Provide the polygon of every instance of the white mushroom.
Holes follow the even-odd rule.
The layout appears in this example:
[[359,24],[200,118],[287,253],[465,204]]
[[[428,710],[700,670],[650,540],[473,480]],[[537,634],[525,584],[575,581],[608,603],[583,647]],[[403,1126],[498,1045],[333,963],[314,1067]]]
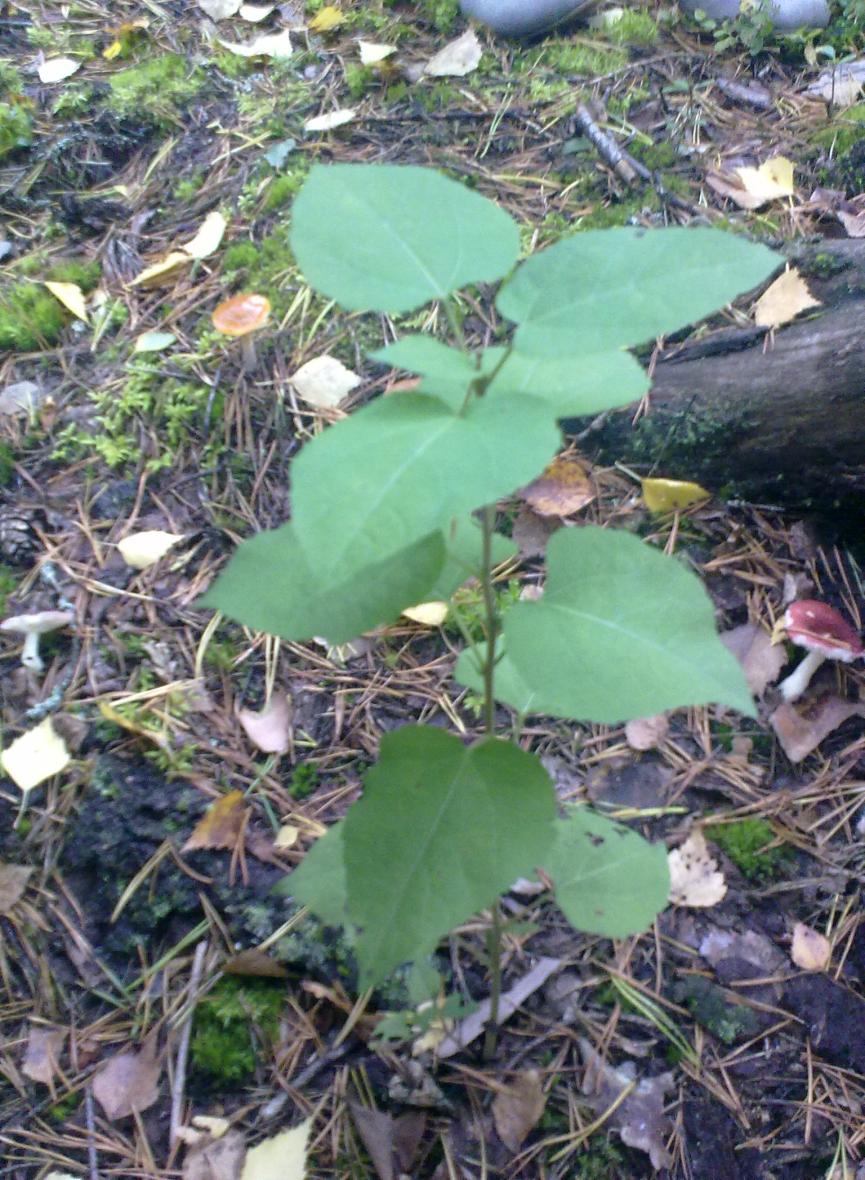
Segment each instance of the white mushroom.
[[22,634],[24,638],[21,660],[22,666],[40,673],[45,667],[39,653],[39,643],[41,635],[68,625],[75,620],[72,611],[48,610],[45,611],[14,616],[0,623],[0,631]]

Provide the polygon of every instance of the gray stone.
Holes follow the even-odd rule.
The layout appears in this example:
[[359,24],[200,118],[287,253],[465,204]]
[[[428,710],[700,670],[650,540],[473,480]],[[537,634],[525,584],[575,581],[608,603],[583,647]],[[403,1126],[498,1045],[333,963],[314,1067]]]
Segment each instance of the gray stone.
[[595,0],[459,0],[462,13],[486,24],[500,35],[511,37],[521,37],[543,32],[594,5]]

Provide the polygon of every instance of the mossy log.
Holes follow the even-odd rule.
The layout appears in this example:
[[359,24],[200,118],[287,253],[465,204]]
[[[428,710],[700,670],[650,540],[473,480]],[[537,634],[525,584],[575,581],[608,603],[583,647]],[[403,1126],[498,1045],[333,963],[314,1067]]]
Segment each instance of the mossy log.
[[655,368],[648,413],[633,425],[633,407],[611,414],[583,432],[583,449],[606,462],[621,460],[646,473],[697,481],[718,494],[818,513],[865,516],[865,240],[831,240],[791,252],[791,262],[797,266],[822,306],[770,334],[758,327],[725,328],[688,343],[664,348]]

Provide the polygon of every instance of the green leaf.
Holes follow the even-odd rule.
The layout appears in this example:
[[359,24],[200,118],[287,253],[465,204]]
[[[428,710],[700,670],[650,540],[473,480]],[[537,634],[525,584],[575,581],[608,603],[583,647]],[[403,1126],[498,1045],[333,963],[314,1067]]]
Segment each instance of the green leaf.
[[276,885],[270,892],[277,896],[291,896],[299,903],[306,906],[325,925],[336,927],[348,928],[346,876],[344,858],[344,824],[340,821],[334,825],[310,847],[299,867]]
[[[515,349],[488,388],[487,395],[492,397],[505,394],[523,393],[543,400],[557,419],[583,416],[626,405],[642,397],[650,385],[648,375],[634,357],[624,351],[590,352],[572,356],[529,356]],[[500,346],[485,350],[484,371],[490,371],[503,350]]]
[[[529,686],[509,658],[500,638],[497,644],[499,659],[496,665],[494,679],[494,692],[496,700],[512,708],[518,715],[541,714],[549,715],[554,711],[546,707],[541,690]],[[460,653],[454,668],[453,676],[456,681],[478,695],[483,695],[484,689],[483,674],[478,662],[485,658],[486,645],[482,641],[476,649],[466,648]]]
[[561,437],[553,421],[538,413],[536,403],[526,396],[477,400],[461,416],[433,397],[412,393],[380,399],[333,426],[303,448],[293,466],[294,529],[305,551],[315,555],[314,568],[328,571],[325,580],[358,578],[365,567],[400,551],[435,530],[448,527],[450,520],[494,501],[532,479],[554,454]]
[[[538,399],[555,418],[578,417],[629,404],[643,396],[650,384],[648,375],[634,357],[624,351],[612,350],[608,352],[548,358],[512,351],[486,390],[487,397],[520,394]],[[439,397],[457,412],[463,406],[469,385],[478,375],[490,375],[499,364],[506,351],[503,346],[491,346],[480,355],[480,371],[475,367],[474,358],[427,336],[411,336],[370,355],[376,359],[424,376],[417,392]]]
[[525,261],[510,281],[500,289],[496,303],[500,313],[520,324],[515,337],[516,348],[527,355],[572,357],[641,343],[699,320],[768,277],[784,260],[763,246],[719,230],[705,228],[653,230],[626,228],[584,232],[560,241]]
[[367,773],[363,797],[350,809],[343,826],[350,920],[360,929],[357,945],[362,987],[374,985],[401,963],[432,953],[439,939],[472,914],[488,905],[519,876],[529,873],[549,855],[557,802],[551,781],[537,759],[508,742],[488,738],[468,748],[457,737],[430,727],[403,727],[383,737],[379,762]]
[[503,627],[508,656],[528,686],[537,690],[552,715],[614,724],[686,705],[720,702],[753,717],[754,708],[741,668],[716,635],[712,603],[697,577],[677,562],[624,532],[589,526],[556,532],[547,548],[548,579],[541,600],[517,603],[506,614]]
[[242,543],[223,572],[195,605],[217,609],[250,628],[294,640],[322,636],[334,644],[348,642],[379,624],[393,622],[405,608],[424,600],[443,568],[446,552],[443,535],[438,530],[386,556],[356,554],[353,568],[319,564],[298,539],[292,523],[260,534]]
[[[446,553],[445,563],[435,583],[426,595],[427,601],[447,601],[459,586],[471,578],[480,576],[482,567],[482,528],[474,518],[468,517],[460,520],[454,520],[444,534]],[[509,539],[495,532],[492,538],[492,566],[497,566],[517,554],[517,546]]]
[[436,171],[412,166],[338,164],[313,167],[293,206],[290,244],[303,274],[312,287],[351,310],[408,312],[434,299],[445,297],[468,283],[497,281],[506,275],[519,257],[519,233],[515,222],[500,207]]
[[636,833],[585,808],[575,809],[566,819],[556,821],[556,839],[550,854],[541,863],[554,884],[556,901],[571,924],[579,930],[612,938],[623,938],[645,930],[667,904],[669,892],[669,875],[666,851],[663,844],[651,844]]

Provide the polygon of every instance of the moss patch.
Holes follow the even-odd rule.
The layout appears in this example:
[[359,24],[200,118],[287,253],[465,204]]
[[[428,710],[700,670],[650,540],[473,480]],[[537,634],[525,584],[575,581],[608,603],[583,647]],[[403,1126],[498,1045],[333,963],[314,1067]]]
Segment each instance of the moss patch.
[[132,118],[159,126],[168,125],[178,120],[184,107],[193,99],[203,83],[203,77],[198,69],[190,66],[186,59],[177,54],[166,54],[120,71],[109,78],[110,94],[107,101],[107,109],[120,118]]
[[[33,351],[53,345],[59,338],[70,316],[63,306],[42,283],[24,280],[13,284],[0,293],[0,350]],[[98,264],[69,261],[54,266],[44,275],[47,280],[76,283],[86,293],[93,289],[98,281],[100,272]]]
[[776,839],[773,830],[765,820],[758,818],[748,818],[729,824],[713,825],[705,829],[705,835],[722,849],[729,858],[749,880],[760,881],[772,880],[779,876],[791,858],[790,850],[783,846],[767,847]]
[[259,1058],[277,1039],[280,1013],[285,1001],[285,985],[252,979],[241,979],[227,976],[220,980],[196,1007],[191,1044],[191,1061],[194,1070],[213,1082],[233,1083],[247,1080],[254,1072]]

